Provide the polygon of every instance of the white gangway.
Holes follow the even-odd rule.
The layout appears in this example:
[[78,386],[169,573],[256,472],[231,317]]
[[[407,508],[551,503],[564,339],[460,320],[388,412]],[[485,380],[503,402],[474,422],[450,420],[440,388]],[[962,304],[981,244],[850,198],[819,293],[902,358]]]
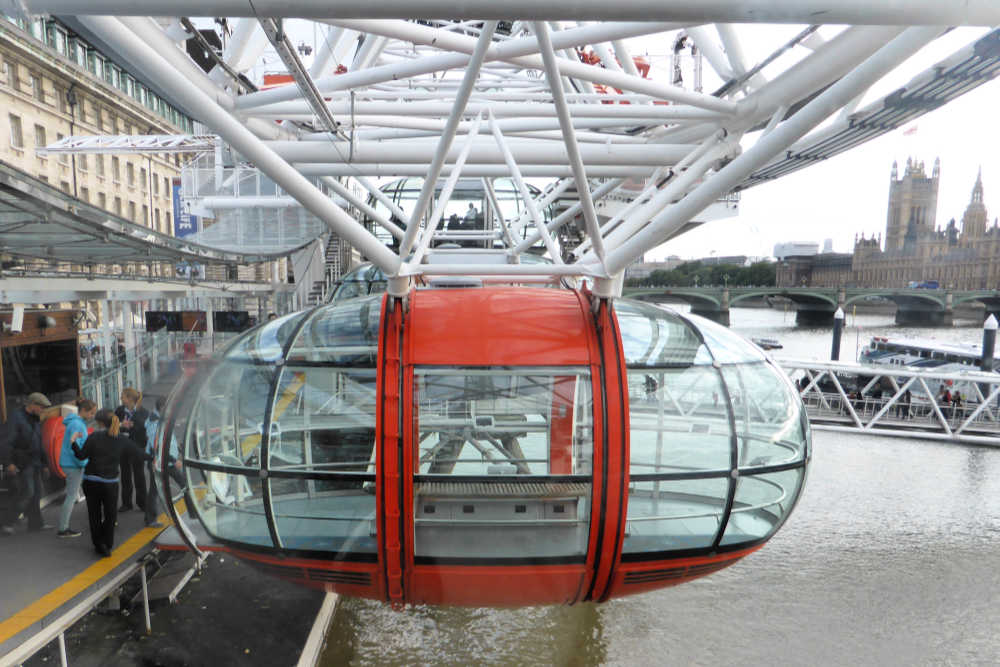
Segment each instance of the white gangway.
[[[896,366],[775,359],[798,386],[813,429],[940,440],[1000,446],[1000,374],[971,370],[963,372],[933,372]],[[944,404],[938,399],[943,387],[964,397],[962,401]]]

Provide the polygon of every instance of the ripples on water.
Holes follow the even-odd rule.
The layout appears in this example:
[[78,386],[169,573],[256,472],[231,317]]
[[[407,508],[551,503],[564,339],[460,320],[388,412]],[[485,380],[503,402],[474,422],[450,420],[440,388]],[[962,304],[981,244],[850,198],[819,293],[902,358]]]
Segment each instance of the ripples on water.
[[[816,432],[814,457],[803,496],[787,524],[764,548],[731,567],[696,582],[603,604],[509,610],[412,607],[397,613],[375,602],[343,598],[330,632],[322,665],[496,664],[501,665],[676,665],[680,664],[803,665],[1000,665],[1000,449],[910,440]],[[817,347],[828,332],[791,331],[765,319],[779,314],[767,311],[750,315],[763,321],[746,334],[788,338]],[[960,335],[965,342],[977,342],[978,327],[928,330],[904,335]],[[903,330],[879,323],[876,316],[866,316],[893,336]]]

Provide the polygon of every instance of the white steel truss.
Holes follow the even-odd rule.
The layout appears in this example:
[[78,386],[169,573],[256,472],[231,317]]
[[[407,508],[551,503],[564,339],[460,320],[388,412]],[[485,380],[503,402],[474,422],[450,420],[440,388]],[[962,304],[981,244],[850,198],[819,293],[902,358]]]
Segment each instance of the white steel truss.
[[66,137],[44,147],[38,147],[34,150],[39,154],[68,153],[92,153],[96,154],[119,153],[192,153],[214,151],[218,145],[217,137],[213,135],[103,135],[99,136],[72,136]]
[[[76,15],[82,25],[216,135],[175,137],[70,137],[47,148],[51,152],[126,152],[213,151],[222,170],[223,157],[259,170],[281,191],[272,204],[248,198],[246,208],[285,208],[290,198],[388,274],[391,292],[401,296],[419,275],[585,276],[600,296],[616,296],[625,266],[686,229],[714,202],[868,141],[998,76],[1000,66],[1000,8],[996,0],[908,0],[904,13],[894,0],[631,0],[471,1],[399,0],[328,2],[324,0],[177,0],[167,4],[145,0],[16,0],[7,11]],[[865,93],[954,26],[980,26],[976,40],[891,93],[858,109]],[[446,226],[440,197],[468,180],[482,183],[483,199],[497,215],[491,227],[472,232]],[[231,17],[232,33],[207,74],[188,57],[183,47],[192,30],[191,16]],[[418,196],[407,210],[378,189],[372,178],[423,177]],[[292,47],[292,18],[311,18],[321,37],[310,65]],[[270,43],[294,83],[269,88],[253,77]],[[762,48],[744,26],[764,22],[788,25],[770,48]],[[454,241],[477,245],[489,262],[441,260]],[[514,215],[505,214],[494,185],[499,177],[516,186],[520,203]],[[640,55],[652,44],[675,57],[661,70]],[[554,201],[572,185],[573,201],[560,214],[544,215]],[[599,205],[612,200],[626,202],[612,214],[600,214]],[[532,178],[551,185],[537,197],[528,190]],[[549,263],[520,262],[525,253],[547,255]],[[701,55],[688,65],[681,56],[686,44]],[[136,16],[174,14],[174,21]]]
[[[1000,375],[972,370],[961,372],[939,372],[895,366],[775,359],[797,385],[814,429],[874,433],[882,435],[978,443],[997,446],[1000,442]],[[963,401],[944,404],[938,399],[941,388],[963,395]]]

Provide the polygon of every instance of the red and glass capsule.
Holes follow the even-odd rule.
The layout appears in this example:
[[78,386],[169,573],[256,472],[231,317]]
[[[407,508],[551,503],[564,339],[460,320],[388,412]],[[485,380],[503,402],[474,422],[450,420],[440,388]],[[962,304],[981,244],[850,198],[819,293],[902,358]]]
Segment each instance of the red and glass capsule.
[[381,295],[354,298],[276,319],[245,334],[172,397],[160,446],[174,439],[181,449],[188,508],[201,524],[181,527],[186,540],[202,549],[226,550],[270,573],[310,586],[395,603],[515,606],[604,600],[684,582],[720,569],[762,546],[786,519],[800,494],[810,454],[810,434],[800,399],[781,370],[753,345],[717,324],[632,300],[597,300],[582,290],[509,288],[415,290],[404,301]]

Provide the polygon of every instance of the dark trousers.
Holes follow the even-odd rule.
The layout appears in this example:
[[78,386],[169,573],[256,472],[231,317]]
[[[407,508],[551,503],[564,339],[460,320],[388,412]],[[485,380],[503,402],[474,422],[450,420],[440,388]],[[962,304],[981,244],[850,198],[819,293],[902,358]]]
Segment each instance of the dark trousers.
[[110,551],[114,545],[114,531],[117,518],[117,507],[119,483],[112,483],[98,482],[84,479],[82,486],[86,500],[91,535],[94,546],[99,550],[103,547]]
[[[131,448],[122,453],[120,460],[121,484],[121,498],[123,507],[130,508],[134,505],[141,509],[145,508],[147,489],[145,475],[145,467],[143,458]],[[134,492],[134,504],[133,501],[133,490]]]
[[12,501],[9,508],[0,519],[0,525],[10,526],[15,524],[20,514],[24,513],[28,521],[28,530],[38,530],[42,528],[43,522],[40,507],[42,488],[41,470],[38,466],[32,465],[19,471],[12,481],[11,488]]

